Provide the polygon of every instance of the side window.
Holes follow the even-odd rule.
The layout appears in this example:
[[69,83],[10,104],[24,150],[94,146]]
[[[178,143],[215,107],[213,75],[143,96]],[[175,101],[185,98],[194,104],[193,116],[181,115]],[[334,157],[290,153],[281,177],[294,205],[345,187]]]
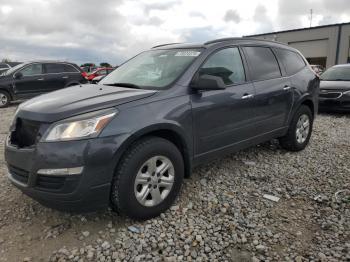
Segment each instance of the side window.
[[68,72],[72,73],[75,73],[79,71],[74,67],[71,65],[65,64],[63,65],[64,67],[64,72],[70,73]]
[[46,72],[47,73],[60,73],[64,72],[64,69],[62,64],[47,63],[49,64],[45,64]]
[[226,85],[230,85],[236,83],[241,83],[245,81],[245,74],[243,65],[240,53],[238,48],[227,48],[219,51],[210,56],[209,58],[199,70],[199,75],[210,75],[219,77],[223,79],[223,81]]
[[266,47],[244,47],[244,49],[248,59],[251,72],[252,80],[258,80],[271,79],[281,77],[281,72],[277,61],[271,49]]
[[19,71],[23,74],[23,76],[27,76],[38,75],[42,74],[42,64],[33,64],[28,66],[27,66],[23,69]]
[[275,49],[277,56],[284,66],[288,75],[292,75],[296,73],[302,69],[306,65],[304,61],[301,57],[300,55],[295,52],[289,50],[281,49]]

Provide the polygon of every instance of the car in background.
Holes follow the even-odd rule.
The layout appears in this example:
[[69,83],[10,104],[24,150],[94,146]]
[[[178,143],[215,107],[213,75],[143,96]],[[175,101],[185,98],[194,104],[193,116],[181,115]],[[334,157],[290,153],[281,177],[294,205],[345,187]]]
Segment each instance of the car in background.
[[0,75],[0,107],[5,107],[12,101],[30,98],[38,95],[71,86],[86,83],[87,81],[83,76],[83,71],[75,64],[67,62],[42,62],[28,62],[20,64],[9,69],[4,73]]
[[350,64],[344,64],[342,65],[336,65],[330,68],[323,73],[320,77],[321,83],[320,81],[319,109],[322,111],[350,111]]
[[96,84],[103,79],[106,75],[100,75],[102,76],[97,76],[90,81],[92,84]]
[[324,72],[325,68],[321,65],[310,65],[313,70],[316,74],[320,75]]
[[94,71],[91,73],[87,75],[87,80],[92,81],[95,77],[99,76],[103,76],[107,75],[115,69],[111,67],[102,67],[104,68],[99,68]]
[[0,74],[4,73],[5,72],[9,69],[19,64],[21,64],[21,62],[0,62]]

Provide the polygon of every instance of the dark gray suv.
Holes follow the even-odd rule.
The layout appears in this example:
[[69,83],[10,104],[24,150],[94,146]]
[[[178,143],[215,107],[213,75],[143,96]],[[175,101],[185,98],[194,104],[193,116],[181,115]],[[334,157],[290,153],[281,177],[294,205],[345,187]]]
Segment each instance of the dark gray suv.
[[285,45],[274,42],[240,38],[219,39],[198,45],[188,44],[169,44],[155,47],[132,58],[103,79],[99,84],[82,87],[76,86],[37,97],[19,105],[6,143],[5,156],[9,172],[9,180],[22,191],[45,205],[64,210],[87,211],[110,206],[120,213],[139,219],[151,218],[163,212],[172,204],[179,192],[184,177],[190,177],[192,167],[225,154],[278,137],[281,144],[286,150],[297,151],[304,149],[310,138],[313,121],[318,104],[319,79],[299,52]]

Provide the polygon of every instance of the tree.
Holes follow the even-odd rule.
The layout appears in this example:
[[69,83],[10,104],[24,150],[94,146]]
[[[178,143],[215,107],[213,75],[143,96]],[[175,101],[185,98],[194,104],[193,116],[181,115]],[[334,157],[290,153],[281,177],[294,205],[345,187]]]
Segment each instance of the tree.
[[95,67],[95,64],[93,63],[85,63],[80,66],[82,67]]
[[12,61],[8,58],[4,58],[0,61],[6,63],[6,62],[10,62]]
[[113,67],[107,62],[101,62],[100,65],[102,67]]

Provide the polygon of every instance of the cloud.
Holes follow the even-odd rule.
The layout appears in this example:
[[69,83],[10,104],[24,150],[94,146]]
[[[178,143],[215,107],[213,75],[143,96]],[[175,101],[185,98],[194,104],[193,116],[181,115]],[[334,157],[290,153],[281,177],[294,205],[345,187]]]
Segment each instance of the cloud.
[[258,5],[255,9],[255,10],[253,18],[254,22],[257,24],[256,31],[257,32],[264,32],[262,33],[270,32],[274,30],[273,22],[269,16],[268,16],[266,7],[262,5]]
[[236,1],[232,9],[232,0],[209,1],[181,0],[106,0],[98,2],[94,0],[0,0],[0,59],[5,57],[22,61],[40,59],[48,59],[67,60],[78,63],[106,61],[113,64],[119,64],[138,53],[158,44],[173,42],[201,42],[222,37],[239,36],[272,31],[304,27],[309,25],[308,17],[310,8],[314,9],[313,26],[321,24],[350,21],[350,6],[347,0],[306,0],[302,2],[282,0],[262,0]]
[[237,11],[235,10],[229,10],[225,13],[224,20],[224,21],[229,22],[233,21],[231,22],[239,23],[241,19]]

